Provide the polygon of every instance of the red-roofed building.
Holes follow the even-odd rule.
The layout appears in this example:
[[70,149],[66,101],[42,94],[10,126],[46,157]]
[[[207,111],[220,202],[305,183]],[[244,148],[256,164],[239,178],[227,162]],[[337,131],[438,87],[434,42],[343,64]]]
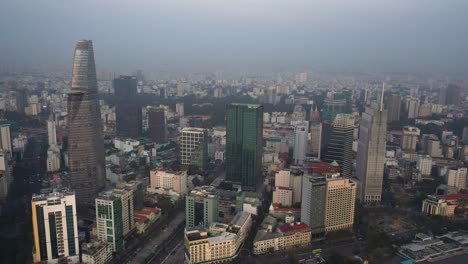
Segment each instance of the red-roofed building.
[[160,208],[155,208],[145,207],[141,210],[135,210],[134,212],[134,216],[136,224],[137,233],[141,234],[144,233],[149,226],[160,218],[161,214],[161,212]]
[[432,195],[428,195],[426,199],[423,201],[422,208],[422,212],[428,215],[438,215],[448,217],[453,217],[455,214],[455,209],[459,206],[460,200],[464,199],[468,199],[468,194],[448,194],[450,195],[438,196]]
[[326,162],[320,161],[315,161],[307,164],[308,168],[308,173],[319,173],[317,174],[326,173],[338,173],[339,171],[339,166],[333,166],[330,164]]
[[254,254],[259,254],[268,253],[272,251],[285,250],[293,248],[304,247],[310,245],[311,239],[311,231],[308,225],[304,223],[293,223],[277,228],[276,232],[270,232],[266,230],[259,230],[254,240]]

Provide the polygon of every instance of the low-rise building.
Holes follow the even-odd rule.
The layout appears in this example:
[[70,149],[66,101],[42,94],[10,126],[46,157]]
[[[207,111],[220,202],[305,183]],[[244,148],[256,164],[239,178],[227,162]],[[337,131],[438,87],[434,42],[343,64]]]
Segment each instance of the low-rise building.
[[112,259],[112,246],[108,243],[97,240],[89,243],[84,243],[81,248],[82,258],[82,263],[91,264],[104,264],[109,263]]
[[136,230],[138,234],[142,234],[146,231],[149,226],[158,220],[161,216],[161,209],[159,208],[155,208],[145,207],[141,210],[136,210],[134,211],[135,223]]
[[280,250],[286,250],[288,249],[302,247],[310,245],[311,239],[311,231],[308,225],[304,223],[296,223],[292,222],[281,227],[275,227],[276,221],[272,220],[270,215],[262,223],[262,229],[257,232],[254,242],[253,254],[260,254],[269,253]]
[[208,229],[201,227],[186,228],[184,240],[186,249],[185,254],[185,259],[188,264],[196,263],[218,263],[233,260],[238,256],[242,245],[250,230],[252,223],[251,213],[243,212],[239,212],[228,225],[217,223],[211,224]]
[[468,198],[468,195],[462,194],[451,194],[447,195],[440,196],[430,195],[423,201],[422,208],[422,212],[428,215],[437,215],[447,217],[451,217],[455,215],[455,210],[459,204],[459,200]]

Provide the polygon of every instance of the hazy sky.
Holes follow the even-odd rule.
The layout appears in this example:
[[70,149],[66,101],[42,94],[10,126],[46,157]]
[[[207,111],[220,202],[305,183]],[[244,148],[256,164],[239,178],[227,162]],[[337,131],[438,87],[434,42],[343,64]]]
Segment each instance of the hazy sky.
[[71,65],[73,50],[76,41],[83,38],[93,39],[96,61],[98,68],[133,70],[139,67],[146,70],[161,69],[171,69],[185,71],[244,70],[308,70],[321,69],[355,71],[360,70],[462,72],[468,72],[468,0],[268,0],[49,0],[0,0],[0,63],[16,64]]

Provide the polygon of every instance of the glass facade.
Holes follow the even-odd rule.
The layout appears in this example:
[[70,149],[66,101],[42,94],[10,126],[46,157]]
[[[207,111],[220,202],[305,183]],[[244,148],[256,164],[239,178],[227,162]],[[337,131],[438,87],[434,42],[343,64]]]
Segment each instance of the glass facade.
[[242,185],[242,187],[255,190],[258,179],[261,177],[261,171],[263,123],[263,108],[261,105],[243,104],[229,104],[226,110],[226,180],[233,183]]

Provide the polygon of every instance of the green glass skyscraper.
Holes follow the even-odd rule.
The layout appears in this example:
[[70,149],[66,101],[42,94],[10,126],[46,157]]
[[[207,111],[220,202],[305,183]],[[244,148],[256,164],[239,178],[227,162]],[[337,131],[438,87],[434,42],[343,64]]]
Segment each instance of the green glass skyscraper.
[[261,178],[262,146],[263,128],[263,106],[256,104],[240,104],[235,103],[227,105],[226,113],[226,181],[236,184],[241,185],[243,189],[255,191],[258,183]]

